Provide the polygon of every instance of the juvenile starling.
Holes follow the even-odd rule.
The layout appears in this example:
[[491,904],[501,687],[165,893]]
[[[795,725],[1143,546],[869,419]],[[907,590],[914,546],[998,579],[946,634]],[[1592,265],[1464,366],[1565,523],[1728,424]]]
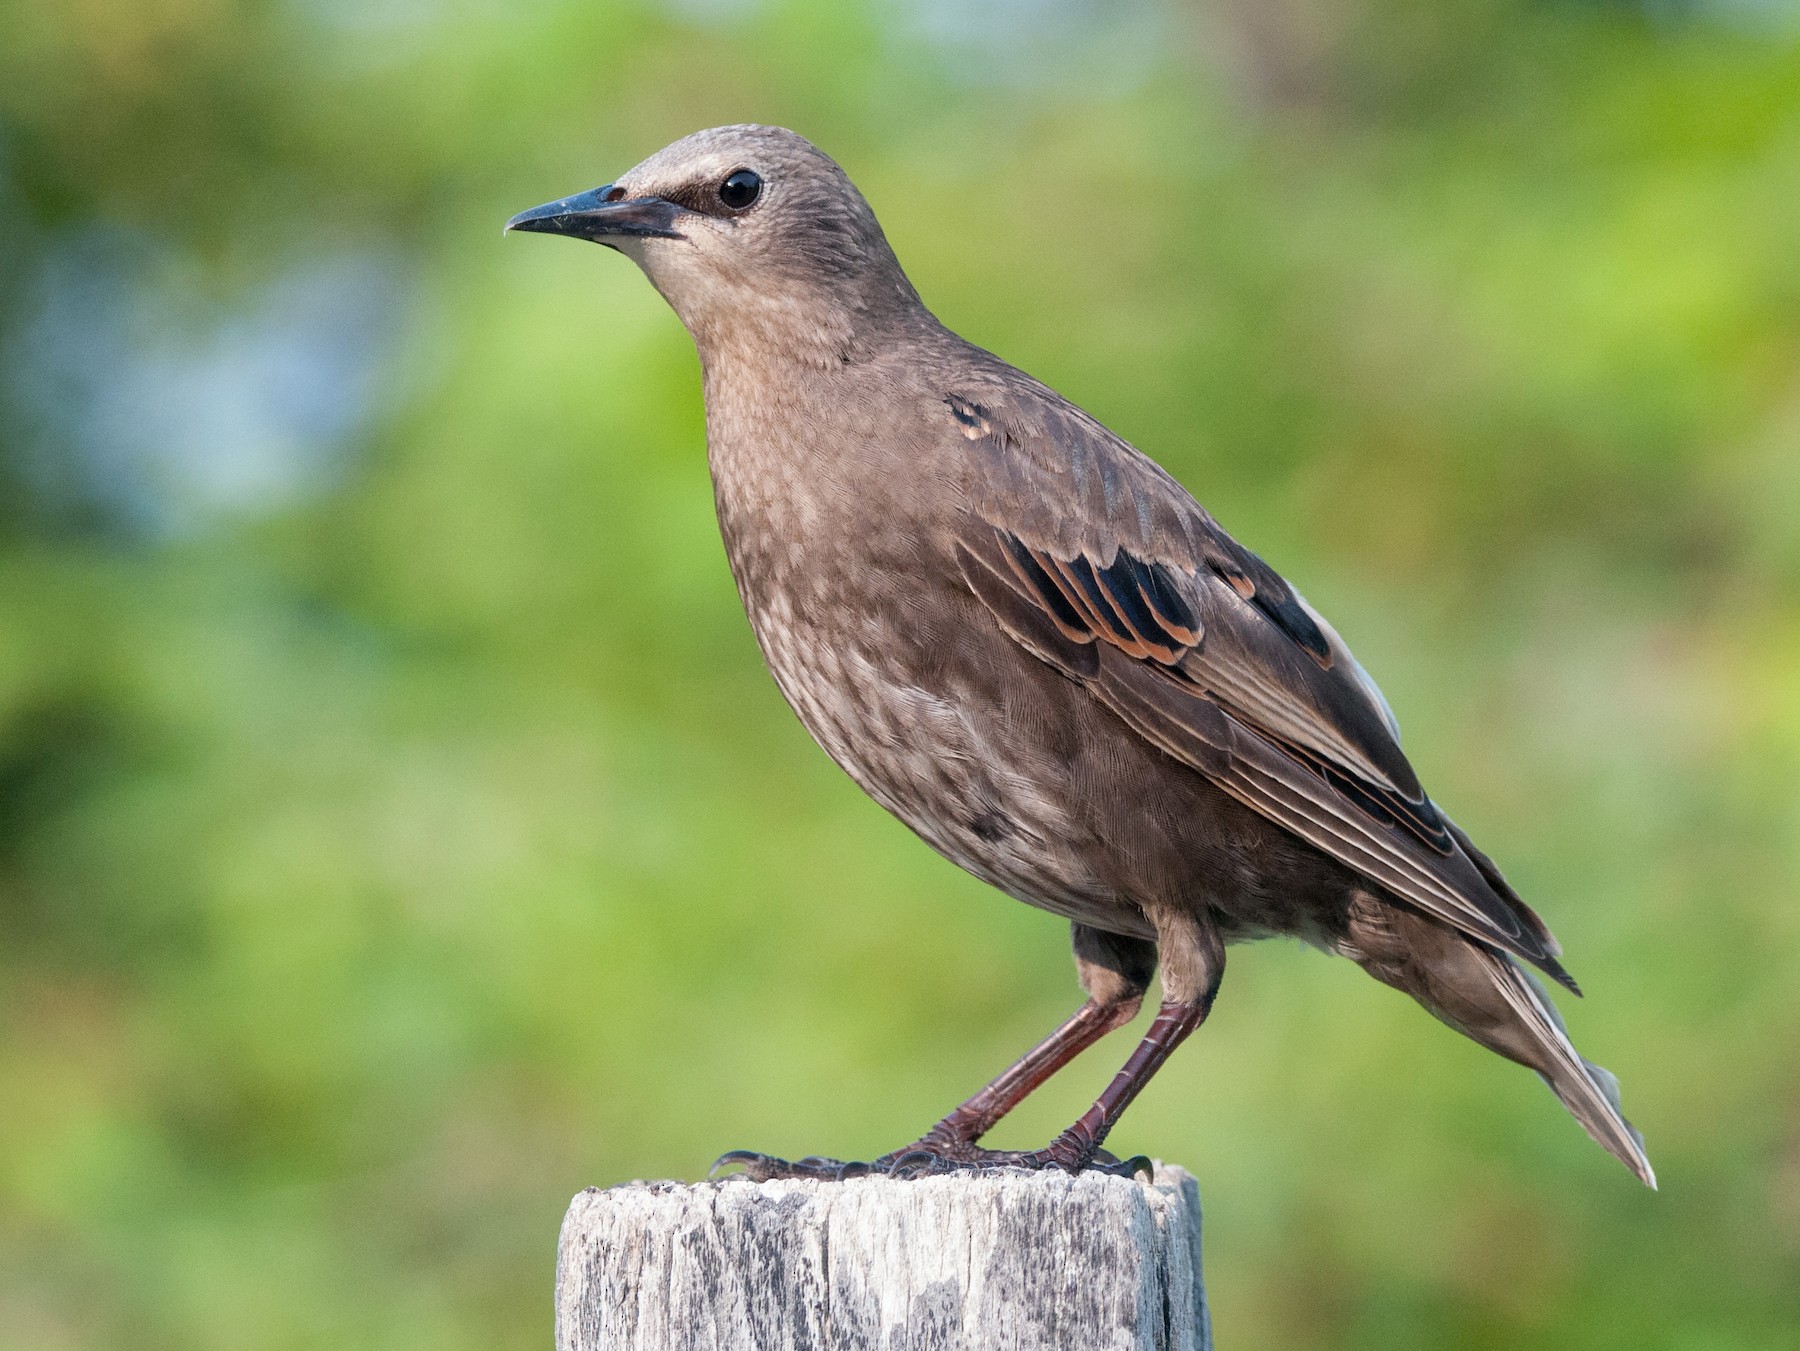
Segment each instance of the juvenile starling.
[[[692,333],[702,362],[709,461],[730,570],[777,685],[812,736],[864,790],[948,859],[1014,897],[1069,919],[1085,1004],[1059,1029],[913,1144],[866,1165],[727,1154],[755,1178],[1002,1167],[1130,1169],[1100,1147],[1123,1111],[1176,1046],[1208,1015],[1231,942],[1285,934],[1348,957],[1478,1043],[1537,1072],[1596,1141],[1654,1186],[1641,1138],[1621,1114],[1614,1077],[1580,1057],[1528,963],[1577,994],[1550,931],[1419,785],[1383,696],[1329,624],[1278,574],[1232,538],[1165,470],[1050,389],[947,330],[921,303],[863,197],[833,161],[792,131],[746,124],[699,132],[670,145],[608,185],[516,215],[507,228],[570,235],[612,246],[634,260]],[[1094,1105],[1042,1150],[984,1151],[976,1142],[1039,1083],[1135,1014],[1160,959],[1162,1003],[1144,1038]]]

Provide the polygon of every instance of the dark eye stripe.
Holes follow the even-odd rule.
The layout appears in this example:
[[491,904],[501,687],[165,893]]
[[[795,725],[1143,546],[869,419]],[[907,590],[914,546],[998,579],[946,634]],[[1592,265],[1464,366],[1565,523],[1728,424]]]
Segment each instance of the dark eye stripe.
[[[718,218],[728,218],[746,210],[760,198],[763,181],[754,172],[746,169],[734,170],[726,179],[682,184],[660,193],[662,197],[689,211]],[[726,185],[746,175],[755,181],[756,188],[743,202],[742,206],[733,206],[725,197]]]
[[661,194],[665,200],[671,201],[687,210],[702,214],[717,215],[724,214],[722,205],[708,186],[699,184],[684,184]]

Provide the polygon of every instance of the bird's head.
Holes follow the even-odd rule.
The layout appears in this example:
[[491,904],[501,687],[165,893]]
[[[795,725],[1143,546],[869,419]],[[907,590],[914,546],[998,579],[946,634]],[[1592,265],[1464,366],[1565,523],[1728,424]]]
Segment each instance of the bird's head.
[[505,228],[568,235],[607,245],[633,258],[695,336],[703,356],[733,348],[781,351],[814,362],[851,360],[878,338],[881,328],[922,310],[866,200],[835,162],[803,138],[783,128],[737,124],[698,132],[665,147],[609,184],[520,213]]

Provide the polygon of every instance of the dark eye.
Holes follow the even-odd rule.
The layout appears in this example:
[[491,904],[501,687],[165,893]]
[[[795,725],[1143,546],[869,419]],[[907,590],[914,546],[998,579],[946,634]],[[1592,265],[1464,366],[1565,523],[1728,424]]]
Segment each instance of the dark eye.
[[726,207],[735,211],[742,211],[754,204],[760,193],[762,181],[756,173],[747,169],[740,169],[733,172],[723,180],[719,188],[719,198]]

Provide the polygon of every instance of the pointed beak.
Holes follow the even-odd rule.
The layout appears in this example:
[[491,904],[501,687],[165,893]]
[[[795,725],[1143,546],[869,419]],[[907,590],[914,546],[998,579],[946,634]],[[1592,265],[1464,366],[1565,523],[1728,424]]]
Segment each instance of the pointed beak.
[[676,204],[655,196],[627,198],[614,185],[604,186],[521,212],[508,221],[503,229],[560,234],[607,244],[609,237],[638,237],[685,238],[673,225],[680,210]]

